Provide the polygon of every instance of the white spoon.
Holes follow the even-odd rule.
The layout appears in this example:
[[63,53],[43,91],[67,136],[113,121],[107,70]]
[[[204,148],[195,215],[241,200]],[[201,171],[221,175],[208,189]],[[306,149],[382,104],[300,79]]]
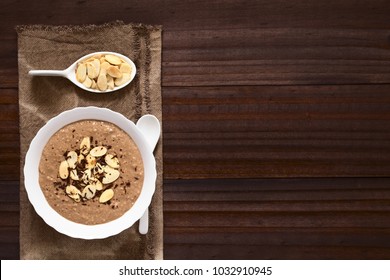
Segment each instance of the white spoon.
[[[121,54],[113,52],[94,52],[96,53],[91,53],[82,57],[75,62],[66,69],[64,70],[30,70],[28,75],[37,76],[57,76],[66,78],[82,89],[92,92],[99,93],[106,93],[118,90],[128,85],[134,78],[136,74],[136,67],[132,60],[125,56]],[[102,91],[96,89],[92,89],[87,87],[81,83],[76,79],[76,68],[78,63],[91,57],[98,54],[102,54],[106,55],[109,54],[117,56],[124,60],[125,62],[129,63],[132,69],[129,81],[120,86],[115,86],[114,89],[109,89]]]
[[[155,116],[151,115],[144,115],[137,121],[136,125],[141,131],[145,137],[152,151],[152,153],[159,139],[161,130],[159,121]],[[139,221],[139,230],[140,234],[145,234],[148,232],[149,220],[148,207],[145,212]]]

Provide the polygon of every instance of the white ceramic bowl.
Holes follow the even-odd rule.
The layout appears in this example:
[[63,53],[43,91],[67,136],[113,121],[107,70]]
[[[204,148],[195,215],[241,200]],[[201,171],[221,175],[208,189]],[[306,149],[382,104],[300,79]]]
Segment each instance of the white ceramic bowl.
[[[91,239],[97,239],[104,238],[115,235],[132,226],[143,214],[150,204],[154,193],[157,174],[156,169],[156,164],[153,152],[149,146],[144,136],[135,124],[119,113],[104,108],[90,107],[79,107],[62,113],[48,121],[38,132],[31,143],[25,158],[24,175],[24,182],[28,197],[38,215],[40,215],[47,224],[55,229],[59,232],[74,238]],[[93,225],[86,225],[73,222],[65,218],[56,212],[48,203],[43,193],[39,184],[39,164],[42,152],[46,144],[53,134],[66,125],[77,121],[89,119],[101,120],[113,123],[130,135],[140,150],[144,166],[144,181],[140,196],[132,207],[122,216],[112,221],[103,224]]]

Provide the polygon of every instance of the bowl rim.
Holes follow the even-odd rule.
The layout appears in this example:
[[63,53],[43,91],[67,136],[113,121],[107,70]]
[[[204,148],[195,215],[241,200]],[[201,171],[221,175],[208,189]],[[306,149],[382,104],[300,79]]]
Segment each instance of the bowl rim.
[[[24,186],[26,190],[28,198],[37,213],[47,224],[55,229],[59,232],[74,238],[89,239],[100,239],[115,235],[132,226],[135,222],[139,220],[149,206],[151,202],[155,189],[157,174],[155,157],[144,136],[134,123],[119,113],[107,108],[90,106],[86,107],[77,107],[63,112],[52,118],[42,127],[39,130],[31,142],[25,157],[25,162],[23,170],[24,174]],[[48,141],[54,133],[66,125],[80,120],[100,120],[112,123],[126,132],[134,141],[140,151],[144,166],[144,180],[142,189],[138,198],[132,207],[120,217],[116,219],[103,224],[91,225],[87,225],[74,222],[67,219],[62,216],[50,206],[45,197],[39,183],[39,164],[42,152]]]

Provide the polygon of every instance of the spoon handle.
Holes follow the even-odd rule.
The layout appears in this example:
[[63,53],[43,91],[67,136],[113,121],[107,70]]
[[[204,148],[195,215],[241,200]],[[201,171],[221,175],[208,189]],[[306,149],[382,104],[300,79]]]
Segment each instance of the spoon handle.
[[56,76],[65,77],[66,75],[64,70],[30,70],[29,73],[29,75],[34,76]]

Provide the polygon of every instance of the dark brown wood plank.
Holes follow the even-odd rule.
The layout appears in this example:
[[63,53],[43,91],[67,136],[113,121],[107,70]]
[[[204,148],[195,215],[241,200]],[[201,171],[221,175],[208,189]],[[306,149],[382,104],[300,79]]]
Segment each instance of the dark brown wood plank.
[[6,181],[1,178],[0,181],[0,259],[19,259],[19,180],[11,181]]
[[[6,203],[14,204],[15,205],[19,205],[19,180],[15,181],[6,181],[2,180],[1,182],[0,180],[0,202],[1,204]],[[11,207],[16,207],[14,206],[13,206]]]
[[214,211],[212,212],[199,213],[181,212],[173,213],[164,217],[164,224],[168,227],[179,227],[179,225],[183,227],[202,227],[206,228],[213,227],[221,228],[238,227],[242,228],[251,227],[260,227],[275,228],[281,225],[290,228],[300,228],[304,227],[319,228],[326,228],[330,226],[337,228],[347,228],[353,226],[367,228],[383,228],[388,226],[390,219],[388,212],[376,212],[368,213],[364,211],[359,211],[352,213],[339,211],[337,215],[330,211],[327,213],[309,212],[295,212],[289,211],[276,213],[274,212],[259,212],[261,213],[240,211],[229,213],[218,213]]
[[[0,174],[0,180],[18,180],[19,172],[19,126],[18,124],[19,114],[17,94],[17,90],[13,89],[6,89],[2,88],[0,91],[0,131],[1,135],[0,140],[0,168],[3,170]],[[1,183],[0,187],[2,187]]]
[[18,120],[14,119],[12,120],[10,120],[0,121],[0,131],[5,132],[18,133],[19,129],[19,125]]
[[[352,247],[336,245],[337,246],[287,246],[289,245],[277,246],[263,245],[263,246],[227,244],[223,245],[216,245],[212,244],[193,244],[177,244],[173,245],[169,244],[165,245],[165,259],[184,259],[191,260],[195,259],[238,260],[262,260],[267,259],[298,260],[343,260],[348,259],[367,260],[388,259],[390,254],[390,249],[381,247]],[[289,232],[283,232],[284,235],[289,235]],[[305,238],[307,235],[301,235],[300,238]]]
[[[191,85],[206,86],[235,85],[270,85],[293,84],[350,84],[389,83],[390,73],[386,65],[389,64],[388,39],[388,32],[384,30],[358,30],[294,28],[274,28],[245,29],[185,31],[165,32],[166,49],[163,62],[164,70],[163,86],[187,86]],[[174,42],[178,35],[182,39],[179,43]]]
[[13,105],[18,104],[18,94],[17,90],[13,89],[1,89],[0,91],[0,95],[1,105],[8,104]]
[[390,10],[385,0],[371,2],[347,0],[342,2],[334,0],[326,1],[313,1],[298,0],[293,2],[278,0],[272,2],[266,1],[248,1],[220,0],[211,2],[202,0],[189,3],[173,0],[165,1],[163,7],[161,1],[156,0],[125,3],[121,1],[111,1],[109,9],[104,1],[94,1],[95,5],[91,5],[86,1],[49,2],[49,1],[19,3],[12,0],[4,0],[1,4],[1,14],[4,24],[0,30],[7,29],[17,21],[23,21],[27,23],[79,24],[86,23],[101,23],[120,18],[128,21],[155,24],[163,24],[170,28],[179,29],[193,27],[207,27],[215,29],[226,27],[233,27],[240,28],[253,26],[312,27],[337,27],[378,28],[389,28],[388,17]]
[[12,89],[17,88],[18,82],[18,73],[16,68],[17,66],[15,62],[14,60],[11,66],[13,68],[3,69],[0,68],[0,87],[1,89],[5,89],[12,88]]
[[376,176],[388,176],[390,168],[390,124],[389,120],[390,96],[390,85],[346,85],[342,86],[293,86],[277,87],[267,86],[255,87],[249,86],[233,87],[188,87],[164,88],[163,126],[164,136],[164,172],[166,178],[200,178],[221,177],[250,178],[273,177]]
[[18,113],[18,104],[0,104],[0,121],[7,120],[17,120],[19,116]]
[[389,233],[389,229],[341,229],[327,228],[319,230],[309,228],[291,229],[293,228],[249,229],[244,231],[240,228],[225,229],[211,228],[206,230],[197,228],[175,229],[168,228],[165,232],[165,259],[176,259],[180,258],[189,259],[301,259],[388,259],[390,255],[390,250],[387,239]]
[[[20,258],[19,251],[19,243],[1,243],[0,241],[0,259],[4,260],[9,259],[13,260],[17,260]],[[8,233],[8,235],[13,235],[17,233],[15,233]]]
[[1,224],[0,222],[1,228],[6,227],[18,227],[19,225],[19,211],[14,211],[12,208],[10,211],[2,209],[0,213],[0,218]]
[[19,233],[16,227],[2,227],[0,230],[0,240],[5,243],[10,243],[17,244],[19,241]]
[[[0,173],[0,180],[3,181],[10,181],[17,180],[19,177],[19,172],[18,167],[19,169],[19,164],[14,164],[16,165],[1,165],[1,169],[2,167],[3,169],[2,173]],[[16,159],[13,160],[16,161]]]

